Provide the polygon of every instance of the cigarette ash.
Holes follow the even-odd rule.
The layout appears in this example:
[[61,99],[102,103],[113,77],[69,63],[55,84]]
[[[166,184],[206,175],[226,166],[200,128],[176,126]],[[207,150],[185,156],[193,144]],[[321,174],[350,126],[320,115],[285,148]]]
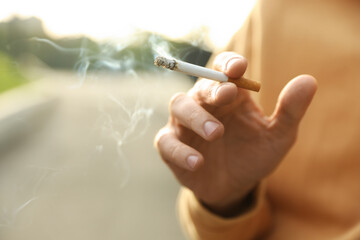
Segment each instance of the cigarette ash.
[[172,70],[176,69],[177,67],[177,62],[175,60],[171,60],[164,57],[159,56],[155,58],[154,64],[157,66]]

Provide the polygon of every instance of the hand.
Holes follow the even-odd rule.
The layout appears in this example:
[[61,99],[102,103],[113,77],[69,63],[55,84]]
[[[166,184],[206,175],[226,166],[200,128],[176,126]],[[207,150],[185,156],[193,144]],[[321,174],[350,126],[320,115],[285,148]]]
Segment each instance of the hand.
[[[216,212],[223,212],[233,208],[237,204],[265,177],[274,170],[294,143],[296,138],[298,126],[317,89],[316,81],[312,76],[303,75],[297,77],[289,82],[282,91],[278,99],[277,105],[271,117],[266,116],[253,100],[247,90],[237,88],[233,83],[220,83],[205,79],[199,80],[187,94],[181,93],[174,96],[170,103],[170,116],[168,124],[160,130],[155,140],[156,145],[161,156],[171,169],[182,184],[193,191],[196,197]],[[225,73],[228,77],[239,78],[244,74],[247,64],[246,60],[242,57],[233,53],[226,52],[217,56],[214,62],[214,68]]]

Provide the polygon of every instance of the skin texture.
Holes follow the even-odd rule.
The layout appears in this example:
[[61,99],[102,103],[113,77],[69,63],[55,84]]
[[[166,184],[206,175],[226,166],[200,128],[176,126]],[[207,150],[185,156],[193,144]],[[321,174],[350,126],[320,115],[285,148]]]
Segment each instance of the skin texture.
[[[227,215],[235,211],[249,193],[260,181],[274,170],[295,142],[299,124],[317,89],[317,82],[312,76],[302,75],[291,80],[284,88],[279,96],[274,112],[271,116],[265,116],[260,107],[256,105],[247,90],[237,88],[233,83],[220,83],[205,79],[199,80],[189,92],[176,94],[171,100],[169,105],[170,115],[168,124],[160,130],[155,139],[155,144],[163,160],[173,172],[182,185],[192,190],[197,198],[214,212],[220,215]],[[231,52],[225,52],[218,55],[214,62],[214,69],[224,72],[229,78],[240,78],[244,73],[248,63],[243,57]]]

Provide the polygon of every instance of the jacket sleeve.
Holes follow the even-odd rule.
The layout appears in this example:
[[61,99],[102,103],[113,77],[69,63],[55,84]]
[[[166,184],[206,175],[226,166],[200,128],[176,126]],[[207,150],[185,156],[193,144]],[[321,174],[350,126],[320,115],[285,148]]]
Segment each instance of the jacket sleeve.
[[203,240],[219,240],[217,239],[238,240],[257,239],[267,232],[271,224],[271,217],[269,205],[265,195],[265,184],[263,183],[256,189],[254,203],[250,209],[243,214],[232,218],[223,218],[212,213],[203,206],[189,189],[182,188],[179,195],[178,204],[178,213],[183,230],[189,239]]

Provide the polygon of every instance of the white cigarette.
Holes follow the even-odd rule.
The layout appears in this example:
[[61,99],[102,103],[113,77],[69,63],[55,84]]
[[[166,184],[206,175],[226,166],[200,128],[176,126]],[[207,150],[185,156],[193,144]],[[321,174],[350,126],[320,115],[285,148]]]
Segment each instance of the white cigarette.
[[235,79],[230,78],[225,74],[221,72],[189,63],[174,59],[169,59],[161,56],[157,56],[154,62],[155,66],[161,66],[164,68],[184,73],[193,76],[214,80],[222,82],[227,82],[227,81],[235,83],[239,87],[255,91],[260,91],[260,83],[247,79],[243,78]]

